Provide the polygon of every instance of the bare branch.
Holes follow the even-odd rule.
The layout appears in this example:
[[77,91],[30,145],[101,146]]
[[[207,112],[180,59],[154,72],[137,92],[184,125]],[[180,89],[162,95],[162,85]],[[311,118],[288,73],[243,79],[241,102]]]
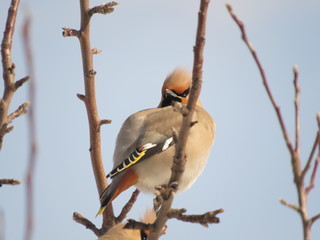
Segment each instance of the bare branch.
[[304,178],[309,169],[310,169],[311,163],[313,159],[314,154],[318,145],[320,142],[320,131],[318,131],[312,148],[310,155],[304,169],[303,170],[301,174],[301,178]]
[[266,77],[265,72],[254,48],[250,42],[247,36],[244,24],[243,23],[236,15],[233,10],[230,2],[226,2],[226,6],[231,16],[234,20],[238,26],[241,32],[243,41],[244,41],[252,55],[256,63],[261,75],[263,83],[270,100],[276,112],[281,128],[284,137],[288,148],[291,154],[294,150],[285,125],[283,119],[280,109],[280,108],[274,98],[271,91]]
[[12,42],[14,30],[18,8],[20,1],[18,0],[12,0],[11,3],[10,7],[8,11],[8,15],[4,33],[3,38],[1,45],[2,64],[4,73],[3,74],[5,84],[5,88],[12,87],[14,84],[14,70],[15,66],[12,62],[11,55]]
[[102,50],[95,48],[94,48],[90,51],[92,51],[92,54],[98,54],[102,52]]
[[100,126],[108,124],[111,124],[112,122],[112,120],[107,119],[104,119],[100,120]]
[[[1,44],[1,52],[3,73],[4,87],[3,97],[0,101],[0,148],[1,150],[4,135],[9,132],[13,129],[12,127],[8,128],[8,118],[7,118],[12,97],[16,89],[15,82],[14,83],[15,75],[15,65],[12,61],[11,55],[12,43],[13,36],[16,20],[17,13],[20,0],[12,0],[8,12],[4,33],[3,38]],[[17,85],[21,84],[19,82]]]
[[26,217],[25,234],[25,240],[31,240],[32,238],[34,217],[34,196],[33,192],[34,188],[34,171],[36,164],[37,151],[36,134],[35,110],[36,108],[36,95],[35,76],[33,62],[33,57],[32,53],[30,33],[31,21],[31,16],[29,13],[25,18],[23,29],[23,39],[25,55],[25,59],[27,66],[28,72],[31,77],[30,81],[29,86],[28,96],[32,104],[29,108],[28,121],[29,129],[29,141],[30,145],[29,150],[29,157],[28,164],[25,177],[26,179],[26,212],[25,219]]
[[173,218],[186,222],[194,223],[198,223],[202,225],[203,226],[208,227],[208,224],[211,223],[219,223],[220,221],[218,217],[215,215],[217,215],[224,212],[224,210],[223,209],[219,209],[215,211],[208,212],[204,214],[200,215],[188,215],[184,214],[186,211],[186,209],[171,209],[168,213],[168,218]]
[[132,208],[138,197],[140,192],[137,188],[132,194],[131,198],[129,200],[126,204],[122,209],[121,213],[119,215],[115,220],[116,225],[117,224],[123,221],[126,217],[129,212]]
[[320,113],[318,113],[317,116],[317,120],[319,129],[317,134],[317,138],[314,145],[314,148],[313,148],[309,159],[307,165],[311,163],[310,157],[312,160],[313,155],[315,150],[314,151],[315,146],[318,146],[318,154],[316,159],[315,162],[312,174],[310,180],[309,186],[305,189],[306,194],[308,195],[311,190],[312,189],[313,189],[315,185],[315,181],[318,168],[318,166],[320,162]]
[[64,37],[79,37],[81,36],[81,32],[77,30],[66,27],[62,27],[63,30],[62,35]]
[[28,76],[25,77],[15,82],[14,86],[15,90],[16,90],[20,87],[31,78]]
[[109,3],[103,4],[92,8],[92,9],[89,10],[88,14],[91,16],[96,13],[102,14],[106,14],[111,13],[114,11],[114,6],[118,5],[120,3],[115,2],[111,2]]
[[7,117],[8,121],[7,119],[7,124],[9,124],[16,118],[26,113],[27,113],[27,108],[30,104],[30,102],[28,101],[22,104],[12,113]]
[[296,211],[300,212],[301,211],[300,207],[294,204],[289,203],[283,199],[279,199],[280,203],[281,203],[286,206]]
[[296,64],[293,68],[294,78],[295,96],[295,101],[294,99],[295,107],[295,121],[296,119],[295,127],[296,125],[295,130],[296,135],[295,138],[295,151],[299,153],[300,151],[300,117],[299,113],[300,95],[300,87],[298,83],[298,76],[299,72],[298,67]]
[[[303,228],[304,239],[311,239],[311,221],[308,217],[307,210],[307,194],[313,186],[314,182],[315,174],[316,173],[319,161],[317,160],[315,164],[313,176],[311,178],[310,188],[304,189],[304,179],[307,172],[310,167],[311,163],[315,150],[316,146],[318,143],[318,135],[317,137],[309,158],[305,167],[301,172],[300,144],[300,119],[299,115],[300,93],[300,88],[298,84],[298,69],[295,65],[293,69],[294,75],[295,99],[295,133],[295,149],[292,145],[281,114],[280,109],[275,100],[272,94],[268,84],[264,70],[258,57],[253,47],[249,41],[247,37],[244,25],[242,21],[237,17],[233,11],[231,4],[228,2],[226,5],[231,16],[239,27],[242,34],[242,38],[248,47],[257,65],[261,75],[263,83],[277,115],[281,128],[282,132],[291,156],[291,163],[293,171],[294,178],[294,182],[297,190],[299,206],[292,204],[286,202],[285,200],[281,199],[280,202],[285,205],[293,209],[298,212],[302,220]],[[320,119],[319,122],[320,125]]]
[[[90,9],[89,4],[89,0],[80,0],[80,10],[81,16],[80,29],[79,31],[68,28],[64,28],[63,36],[77,36],[80,42],[81,53],[82,57],[83,73],[85,89],[85,95],[77,94],[77,95],[80,100],[84,101],[86,107],[89,125],[90,141],[90,154],[93,172],[95,177],[96,184],[99,196],[108,185],[103,165],[101,153],[101,140],[100,131],[101,123],[105,123],[105,120],[100,120],[97,107],[95,88],[95,76],[96,72],[93,67],[93,53],[90,41],[90,20],[93,13],[104,10],[98,7]],[[105,233],[108,229],[114,225],[114,214],[112,204],[109,204],[103,214],[103,220],[101,229],[99,230],[101,234]],[[109,7],[110,9],[112,4],[111,2]]]
[[181,128],[175,150],[175,155],[173,159],[172,172],[168,185],[168,187],[163,193],[168,196],[162,195],[164,200],[160,209],[158,213],[158,216],[155,222],[155,229],[152,230],[147,240],[153,240],[158,239],[165,224],[168,219],[167,214],[171,207],[174,197],[174,193],[177,189],[172,188],[174,182],[178,184],[184,171],[186,160],[185,152],[185,148],[190,128],[190,124],[192,121],[193,112],[195,108],[197,100],[200,94],[202,78],[203,53],[204,49],[206,28],[206,20],[208,7],[210,0],[201,0],[200,7],[198,14],[198,24],[196,36],[196,43],[194,47],[194,60],[192,81],[192,85],[188,102],[187,107],[189,113],[184,116]]
[[306,194],[310,194],[308,193],[313,189],[315,185],[315,181],[318,168],[318,167],[320,160],[320,150],[316,159],[311,177],[310,182],[308,186],[305,190]]
[[81,94],[77,94],[77,96],[81,101],[85,101],[85,97],[86,99],[85,95]]
[[310,219],[311,223],[311,225],[316,221],[320,219],[320,213],[316,215]]
[[3,185],[18,185],[22,183],[22,182],[21,180],[11,179],[0,179],[0,187]]
[[89,220],[81,215],[80,213],[76,212],[74,212],[73,215],[73,220],[78,223],[83,225],[84,226],[88,229],[89,229],[94,232],[95,235],[99,237],[101,234],[100,235],[100,230]]
[[[4,135],[5,135],[11,131],[13,130],[13,126],[8,126],[14,119],[26,113],[27,113],[27,108],[30,104],[30,102],[28,101],[19,106],[15,111],[6,117],[6,122],[4,123],[3,124],[0,129],[0,148],[1,150]],[[7,107],[6,106],[5,101],[2,99],[0,99],[0,111]]]

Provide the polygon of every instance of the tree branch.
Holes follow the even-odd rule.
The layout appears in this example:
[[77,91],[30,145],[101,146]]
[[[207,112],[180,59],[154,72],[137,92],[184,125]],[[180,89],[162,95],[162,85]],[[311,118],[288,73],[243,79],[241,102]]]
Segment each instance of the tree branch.
[[320,213],[316,215],[310,219],[311,221],[311,225],[316,221],[320,219]]
[[[104,4],[90,9],[89,4],[89,0],[80,0],[80,11],[81,15],[80,30],[76,30],[69,28],[63,28],[62,36],[75,36],[79,38],[82,58],[83,71],[85,94],[77,94],[78,98],[85,103],[89,125],[90,141],[90,146],[89,148],[93,172],[95,177],[95,180],[99,196],[108,185],[103,165],[101,153],[101,143],[100,128],[102,124],[110,123],[108,120],[100,120],[96,103],[95,82],[95,76],[96,72],[93,67],[93,55],[96,51],[92,51],[90,40],[90,22],[91,16],[95,13],[108,13],[113,11],[113,6],[118,5],[114,2]],[[102,226],[98,234],[103,234],[114,225],[114,214],[112,204],[109,204],[103,214],[103,219]]]
[[[320,113],[318,113],[317,118],[318,125],[319,129],[317,135],[317,142],[316,140],[315,145],[318,145],[318,154],[316,159],[315,162],[312,174],[310,180],[309,186],[305,189],[306,194],[308,195],[311,190],[312,189],[313,189],[315,185],[315,181],[318,168],[318,166],[320,162]],[[313,152],[312,152],[310,156],[312,159]],[[309,163],[310,157],[309,159],[307,164]]]
[[22,182],[21,180],[11,179],[0,179],[0,187],[3,185],[18,185],[22,183]]
[[284,137],[288,148],[291,154],[294,150],[290,138],[284,123],[282,115],[280,111],[280,108],[274,98],[270,89],[265,73],[264,69],[258,57],[254,48],[248,39],[246,32],[245,27],[243,23],[235,14],[232,8],[231,3],[227,2],[226,6],[231,16],[238,26],[241,32],[243,40],[249,49],[257,65],[265,88],[269,98],[276,112],[281,128]]
[[21,80],[16,81],[14,85],[14,89],[16,90],[23,85],[23,84],[29,80],[31,79],[29,78],[31,77],[27,76],[20,79]]
[[186,211],[186,209],[171,209],[168,213],[168,218],[174,218],[178,220],[185,221],[183,222],[197,223],[201,224],[203,226],[208,227],[208,223],[219,223],[220,221],[218,217],[215,216],[217,215],[224,212],[224,210],[223,209],[219,209],[215,211],[211,211],[204,214],[198,215],[188,215],[184,214]]
[[300,116],[299,112],[300,98],[300,87],[298,83],[298,74],[299,76],[298,66],[295,65],[293,68],[294,78],[295,96],[294,105],[295,103],[295,136],[295,150],[299,155],[300,149]]
[[189,100],[187,106],[188,114],[185,116],[183,116],[183,120],[177,143],[175,149],[175,155],[173,159],[172,172],[171,177],[168,184],[168,188],[164,191],[162,195],[164,200],[162,204],[161,208],[158,213],[158,216],[154,224],[155,228],[151,232],[147,240],[153,240],[158,239],[165,224],[168,219],[167,214],[171,207],[174,197],[174,193],[178,188],[172,188],[172,186],[179,182],[184,171],[186,160],[185,152],[185,148],[192,119],[194,109],[201,90],[202,78],[203,53],[204,49],[206,28],[206,23],[207,11],[210,0],[201,0],[199,13],[198,14],[198,24],[196,38],[196,43],[194,49],[194,60],[192,82],[192,87],[190,93]]
[[104,119],[100,120],[100,127],[103,125],[111,124],[112,122],[112,120],[107,119]]
[[90,51],[92,51],[92,54],[98,54],[102,52],[102,50],[95,48],[94,48]]
[[[29,157],[28,164],[25,177],[26,179],[26,192],[25,190],[26,198],[26,212],[25,219],[26,217],[25,234],[25,240],[31,240],[32,238],[34,217],[34,196],[33,192],[34,188],[34,172],[36,164],[37,153],[35,112],[36,106],[36,93],[35,76],[33,62],[33,56],[32,54],[30,34],[31,18],[30,14],[25,17],[23,29],[23,39],[25,55],[25,60],[27,65],[27,69],[31,77],[29,85],[28,97],[32,104],[29,108],[28,120],[29,140],[30,145],[29,150]],[[23,83],[27,79],[22,79],[17,81],[15,85],[19,85]],[[27,106],[23,106],[21,111],[26,112],[25,107]]]
[[307,162],[304,169],[303,170],[301,174],[301,178],[304,178],[309,169],[310,169],[312,160],[313,160],[313,157],[315,153],[317,147],[320,142],[320,131],[318,131],[316,135],[316,137],[310,154]]
[[114,2],[111,2],[103,4],[102,5],[91,8],[88,13],[91,17],[92,15],[97,13],[101,14],[105,14],[112,13],[114,10],[114,6],[118,5],[120,3]]
[[20,0],[12,0],[8,12],[4,33],[3,38],[1,44],[1,51],[3,74],[4,86],[4,90],[3,95],[1,100],[0,98],[0,151],[1,149],[4,135],[11,131],[14,127],[7,127],[13,118],[8,118],[8,114],[11,101],[14,93],[22,84],[28,80],[28,77],[21,79],[16,82],[14,81],[15,77],[15,65],[12,61],[11,52],[12,46],[12,42],[16,20]]
[[283,199],[278,200],[281,201],[279,202],[286,206],[298,212],[299,212],[301,211],[300,207],[294,204],[289,203]]
[[126,217],[128,213],[129,213],[137,199],[140,193],[140,192],[137,188],[132,194],[131,198],[129,200],[126,204],[122,209],[121,213],[119,215],[115,220],[116,225],[117,224],[122,222]]
[[81,32],[77,30],[66,27],[62,27],[63,30],[62,35],[64,37],[79,37],[81,36]]
[[84,226],[88,229],[92,231],[93,231],[94,234],[99,237],[100,235],[101,237],[100,231],[91,221],[84,217],[79,213],[78,212],[74,212],[73,215],[73,220],[78,223]]
[[[300,144],[300,119],[299,114],[300,92],[300,88],[298,84],[298,69],[295,65],[293,69],[294,75],[295,98],[294,102],[295,106],[295,149],[292,145],[281,114],[280,109],[275,100],[273,96],[269,87],[265,73],[260,61],[253,47],[249,41],[247,36],[243,22],[237,17],[233,11],[231,4],[228,2],[226,5],[229,12],[231,16],[234,20],[238,26],[241,32],[243,40],[248,47],[257,65],[261,75],[263,83],[277,115],[281,128],[282,132],[291,156],[291,163],[293,171],[294,178],[294,182],[296,187],[298,196],[299,206],[292,204],[286,202],[285,200],[281,199],[280,202],[285,205],[299,212],[302,221],[303,227],[303,231],[304,239],[311,239],[311,230],[312,220],[308,219],[307,206],[307,192],[310,191],[310,188],[304,189],[304,179],[307,172],[310,167],[314,152],[319,140],[317,135],[315,143],[305,167],[301,172]],[[311,189],[314,182],[315,175],[318,166],[319,160],[317,159],[315,163],[314,172],[312,175],[310,185]],[[320,120],[318,120],[318,121],[320,125]]]
[[9,124],[16,118],[26,113],[27,113],[27,108],[30,104],[30,102],[28,101],[24,103],[19,106],[14,112],[9,115],[8,114],[7,120],[7,124]]

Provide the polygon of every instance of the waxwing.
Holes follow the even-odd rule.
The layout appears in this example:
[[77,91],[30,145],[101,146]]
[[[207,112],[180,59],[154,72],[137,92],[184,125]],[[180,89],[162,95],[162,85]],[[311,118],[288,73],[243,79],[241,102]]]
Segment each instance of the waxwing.
[[[154,108],[140,111],[129,116],[123,124],[117,137],[113,159],[114,163],[114,168],[106,177],[112,179],[111,183],[100,196],[101,207],[97,215],[101,214],[104,210],[106,206],[122,192],[128,188],[134,185],[141,191],[155,193],[155,186],[167,185],[171,175],[171,169],[173,158],[175,152],[172,128],[176,129],[179,133],[182,121],[182,114],[174,109],[171,105],[175,101],[183,103],[187,103],[192,77],[190,72],[181,68],[177,68],[165,79],[162,89],[162,97],[158,108]],[[206,164],[215,136],[215,122],[198,101],[194,112],[192,121],[196,122],[190,130],[186,148],[187,162],[179,186],[178,192],[184,191],[192,185],[202,172]]]
[[[142,230],[136,229],[135,230],[131,229],[126,229],[123,227],[127,224],[125,223],[119,223],[111,228],[107,233],[98,238],[98,240],[146,240],[149,234],[149,231]],[[156,217],[156,215],[155,211],[148,209],[147,209],[144,215],[140,220],[140,222],[147,224],[151,224],[155,221]],[[163,233],[166,232],[164,228]]]

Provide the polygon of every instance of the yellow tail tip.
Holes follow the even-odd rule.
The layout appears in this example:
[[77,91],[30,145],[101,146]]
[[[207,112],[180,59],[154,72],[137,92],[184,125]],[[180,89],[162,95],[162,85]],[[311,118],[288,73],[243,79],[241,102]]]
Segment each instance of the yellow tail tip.
[[97,213],[95,217],[96,217],[103,213],[106,207],[106,206],[102,207],[101,207]]

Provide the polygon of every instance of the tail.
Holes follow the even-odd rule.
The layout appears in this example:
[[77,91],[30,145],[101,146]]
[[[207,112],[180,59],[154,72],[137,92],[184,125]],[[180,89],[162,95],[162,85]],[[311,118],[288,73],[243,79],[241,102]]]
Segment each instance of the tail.
[[108,204],[114,200],[119,194],[127,189],[133,185],[137,183],[137,179],[138,179],[137,175],[131,170],[129,169],[120,175],[116,176],[113,180],[111,184],[104,190],[100,196],[100,200],[101,206],[97,214],[96,213],[96,217],[104,212],[104,211]]
[[116,197],[115,195],[114,197],[116,188],[112,187],[112,182],[102,193],[100,196],[100,201],[101,205],[99,210],[96,215],[96,217],[103,213],[108,204]]

